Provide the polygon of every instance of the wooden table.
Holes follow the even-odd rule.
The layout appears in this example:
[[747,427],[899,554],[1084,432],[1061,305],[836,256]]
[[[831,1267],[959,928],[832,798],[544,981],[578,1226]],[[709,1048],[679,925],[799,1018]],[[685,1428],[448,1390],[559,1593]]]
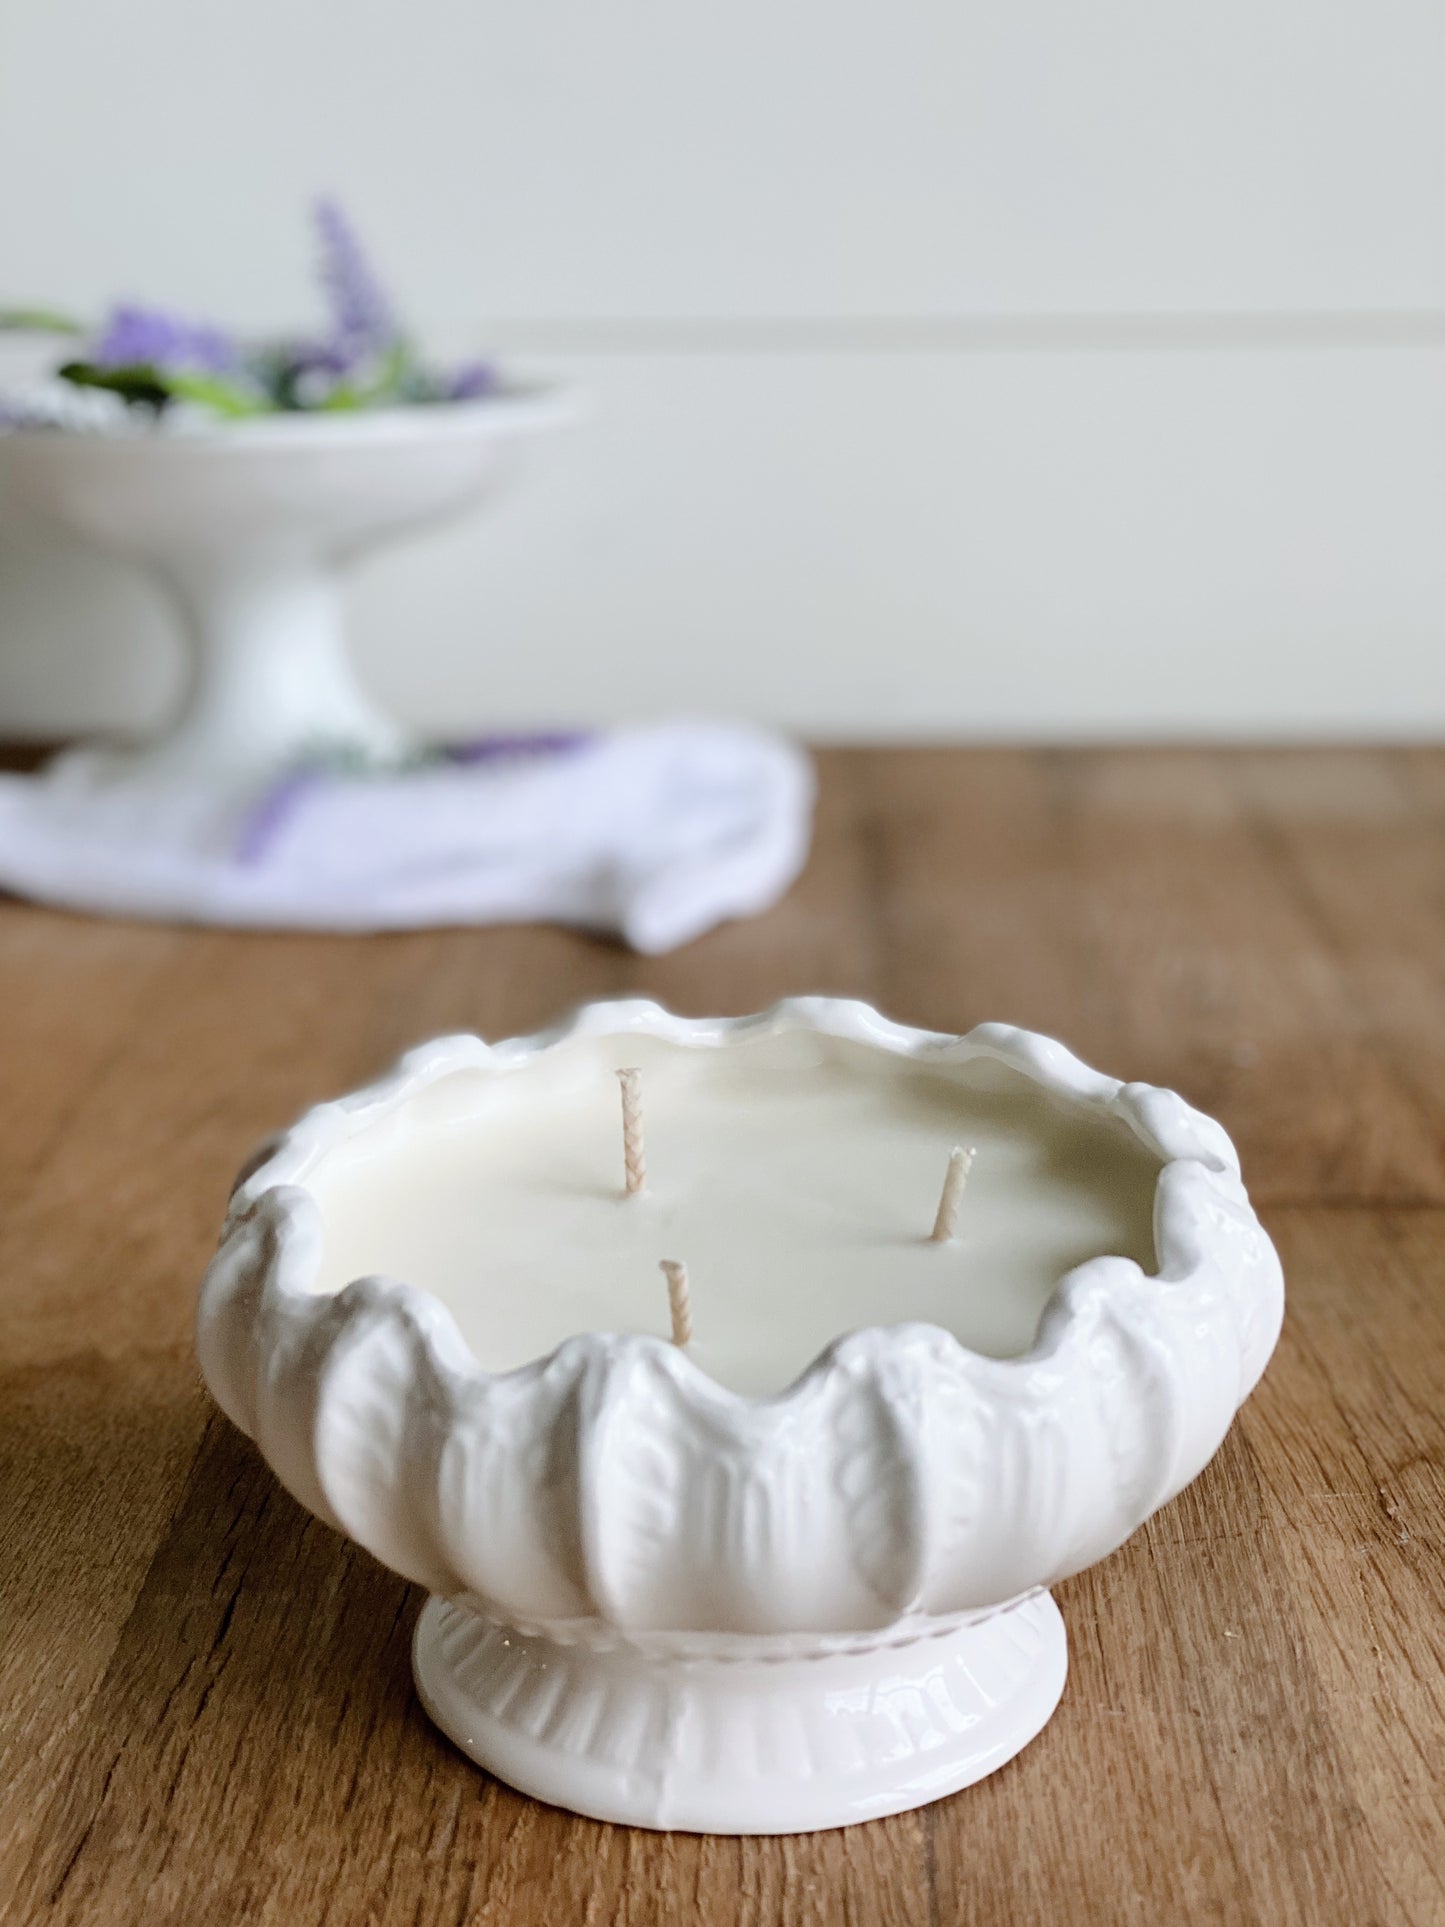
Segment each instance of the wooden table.
[[[0,1133],[0,1916],[7,1922],[279,1923],[860,1923],[1417,1923],[1445,1921],[1445,1587],[1441,1556],[1445,1362],[1445,753],[938,752],[826,754],[816,857],[785,906],[656,962],[548,929],[345,939],[241,936],[108,924],[0,904],[4,1109]],[[1291,1306],[1276,1361],[1210,1470],[1111,1559],[1060,1588],[1073,1664],[1062,1708],[1036,1743],[990,1780],[938,1806],[843,1833],[749,1841],[638,1834],[565,1817],[490,1782],[440,1740],[413,1701],[407,1653],[418,1595],[301,1512],[199,1389],[190,1351],[191,1306],[234,1169],[258,1137],[320,1096],[349,1088],[426,1034],[468,1026],[496,1036],[535,1026],[575,999],[636,988],[690,1012],[740,1012],[803,988],[864,995],[907,1021],[953,1030],[998,1017],[1058,1034],[1109,1071],[1176,1086],[1227,1123],[1286,1267]]]

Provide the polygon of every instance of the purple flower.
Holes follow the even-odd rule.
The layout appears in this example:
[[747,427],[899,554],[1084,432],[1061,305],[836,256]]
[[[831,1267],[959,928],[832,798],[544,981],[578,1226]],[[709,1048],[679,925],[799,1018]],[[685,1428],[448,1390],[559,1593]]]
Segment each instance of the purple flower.
[[317,201],[314,216],[320,244],[322,280],[330,300],[333,343],[349,365],[392,347],[401,335],[391,303],[369,263],[355,233],[339,204],[328,196]]
[[493,365],[483,360],[464,364],[453,372],[447,383],[445,398],[454,402],[478,399],[493,393],[498,385],[498,375]]
[[162,372],[187,370],[215,374],[227,372],[235,366],[237,355],[234,341],[222,330],[212,324],[193,322],[161,310],[123,304],[113,307],[87,358],[98,367],[107,369],[150,366]]

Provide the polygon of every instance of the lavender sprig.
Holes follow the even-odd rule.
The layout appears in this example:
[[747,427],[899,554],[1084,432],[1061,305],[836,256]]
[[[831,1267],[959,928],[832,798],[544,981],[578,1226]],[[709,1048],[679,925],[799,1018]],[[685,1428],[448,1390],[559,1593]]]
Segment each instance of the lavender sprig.
[[[241,341],[219,325],[131,302],[117,304],[81,349],[55,369],[61,384],[118,402],[141,425],[181,402],[195,415],[225,420],[276,412],[349,411],[476,401],[495,393],[501,384],[492,364],[476,360],[448,370],[428,363],[416,353],[378,276],[340,204],[328,196],[315,204],[314,217],[329,315],[321,338]],[[34,308],[0,309],[0,327],[84,334],[69,318]],[[27,401],[25,408],[0,406],[0,429],[35,425],[41,410]],[[51,407],[47,413],[61,426],[67,411]],[[93,409],[84,420],[100,419]]]
[[499,379],[495,366],[487,361],[476,360],[465,364],[453,372],[444,397],[454,401],[464,401],[480,399],[494,393],[499,385]]
[[162,374],[183,370],[222,376],[235,370],[239,359],[236,343],[224,330],[210,323],[191,321],[165,311],[127,303],[114,306],[84,358],[95,367],[108,370],[146,366]]
[[320,275],[331,309],[331,344],[350,366],[393,348],[403,336],[392,306],[339,202],[324,196],[315,205],[314,216],[320,247]]

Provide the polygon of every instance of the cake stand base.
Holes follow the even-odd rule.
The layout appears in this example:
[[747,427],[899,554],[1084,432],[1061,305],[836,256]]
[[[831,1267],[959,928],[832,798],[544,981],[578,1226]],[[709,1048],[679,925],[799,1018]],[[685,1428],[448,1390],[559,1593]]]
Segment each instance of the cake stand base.
[[[651,1828],[726,1834],[775,1834],[835,1827],[916,1807],[976,1782],[1014,1756],[1046,1723],[1061,1696],[1068,1661],[1063,1621],[1051,1598],[1043,1592],[974,1622],[893,1629],[867,1648],[854,1643],[795,1657],[755,1657],[746,1639],[687,1653],[642,1651],[592,1624],[576,1639],[519,1630],[457,1602],[432,1597],[419,1617],[412,1662],[420,1698],[433,1720],[473,1761],[527,1794],[597,1819]],[[757,1640],[758,1654],[777,1649],[777,1641]]]

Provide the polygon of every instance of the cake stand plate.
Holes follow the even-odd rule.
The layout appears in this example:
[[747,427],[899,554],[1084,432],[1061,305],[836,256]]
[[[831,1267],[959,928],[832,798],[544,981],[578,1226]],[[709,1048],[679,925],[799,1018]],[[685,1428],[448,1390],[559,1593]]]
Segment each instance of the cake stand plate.
[[1060,1700],[1068,1665],[1064,1623],[1050,1596],[1042,1591],[989,1616],[865,1645],[854,1642],[789,1658],[753,1657],[747,1641],[730,1641],[725,1651],[645,1652],[592,1621],[568,1639],[511,1626],[454,1601],[432,1597],[419,1618],[412,1652],[417,1689],[430,1718],[475,1762],[526,1794],[594,1818],[657,1829],[744,1835],[813,1831],[904,1811],[957,1791],[1005,1764],[1041,1730]]

